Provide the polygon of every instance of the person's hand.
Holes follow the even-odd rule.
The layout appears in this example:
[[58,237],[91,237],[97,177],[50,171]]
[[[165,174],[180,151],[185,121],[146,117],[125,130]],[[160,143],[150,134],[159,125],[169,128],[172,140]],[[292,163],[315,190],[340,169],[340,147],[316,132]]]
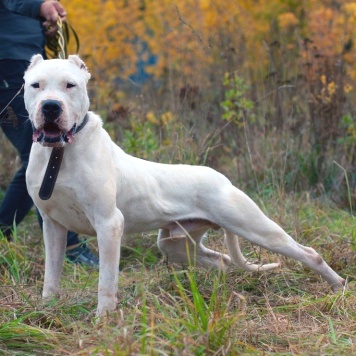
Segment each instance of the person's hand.
[[58,1],[54,0],[46,0],[41,4],[39,12],[39,16],[44,19],[43,25],[46,31],[46,35],[51,36],[56,35],[58,27],[57,22],[58,17],[60,17],[62,21],[66,21],[66,12],[62,6]]

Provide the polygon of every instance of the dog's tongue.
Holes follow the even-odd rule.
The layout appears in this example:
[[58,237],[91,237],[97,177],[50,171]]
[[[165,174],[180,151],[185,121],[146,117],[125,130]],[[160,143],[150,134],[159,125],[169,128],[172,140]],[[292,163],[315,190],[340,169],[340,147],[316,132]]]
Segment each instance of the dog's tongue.
[[33,134],[33,142],[38,142],[38,140],[41,134],[41,131],[39,130],[35,130]]
[[48,137],[52,138],[60,136],[62,133],[58,127],[57,125],[53,124],[46,124],[43,129],[44,134],[47,138]]
[[70,144],[73,142],[74,136],[72,130],[68,132],[66,136],[67,142]]

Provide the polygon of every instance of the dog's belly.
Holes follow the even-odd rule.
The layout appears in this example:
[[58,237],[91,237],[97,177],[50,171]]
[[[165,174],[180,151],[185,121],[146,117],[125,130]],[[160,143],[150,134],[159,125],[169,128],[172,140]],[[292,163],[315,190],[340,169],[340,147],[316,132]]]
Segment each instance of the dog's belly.
[[175,199],[172,203],[163,199],[159,199],[160,203],[154,200],[146,203],[131,201],[130,203],[123,206],[118,206],[124,217],[124,233],[127,235],[135,233],[147,232],[162,229],[169,228],[170,223],[175,226],[177,221],[182,222],[190,220],[194,221],[199,220],[203,220],[207,221],[211,220],[210,216],[196,206],[189,200],[187,204],[181,203],[179,205]]

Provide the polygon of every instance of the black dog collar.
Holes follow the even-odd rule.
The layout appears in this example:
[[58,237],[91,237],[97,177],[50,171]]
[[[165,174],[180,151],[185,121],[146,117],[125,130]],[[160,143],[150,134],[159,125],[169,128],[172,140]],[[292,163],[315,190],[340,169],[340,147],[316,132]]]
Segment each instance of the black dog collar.
[[[45,174],[39,191],[39,197],[43,200],[48,200],[51,196],[53,192],[56,181],[58,176],[62,161],[64,153],[64,146],[60,147],[54,147],[52,150]],[[88,114],[86,114],[81,124],[77,127],[74,125],[72,129],[73,134],[79,132],[87,123],[89,118]]]

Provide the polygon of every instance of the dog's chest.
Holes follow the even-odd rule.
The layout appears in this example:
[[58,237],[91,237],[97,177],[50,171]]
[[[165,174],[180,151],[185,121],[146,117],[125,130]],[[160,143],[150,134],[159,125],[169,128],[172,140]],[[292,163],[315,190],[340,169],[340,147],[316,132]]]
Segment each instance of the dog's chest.
[[78,196],[77,178],[78,176],[74,171],[74,175],[69,174],[66,169],[62,167],[57,179],[52,195],[49,199],[43,200],[38,196],[45,172],[46,167],[38,165],[38,160],[34,161],[30,161],[26,175],[27,187],[30,194],[35,204],[39,209],[41,213],[46,215],[71,230],[86,234],[93,235],[94,231],[85,211],[84,206],[88,205],[88,201],[82,201]]
[[70,230],[89,235],[95,235],[95,232],[82,204],[75,199],[72,198],[73,194],[72,189],[64,189],[60,185],[55,188],[52,197],[48,200],[44,201],[37,197],[35,202],[41,212],[53,219]]

